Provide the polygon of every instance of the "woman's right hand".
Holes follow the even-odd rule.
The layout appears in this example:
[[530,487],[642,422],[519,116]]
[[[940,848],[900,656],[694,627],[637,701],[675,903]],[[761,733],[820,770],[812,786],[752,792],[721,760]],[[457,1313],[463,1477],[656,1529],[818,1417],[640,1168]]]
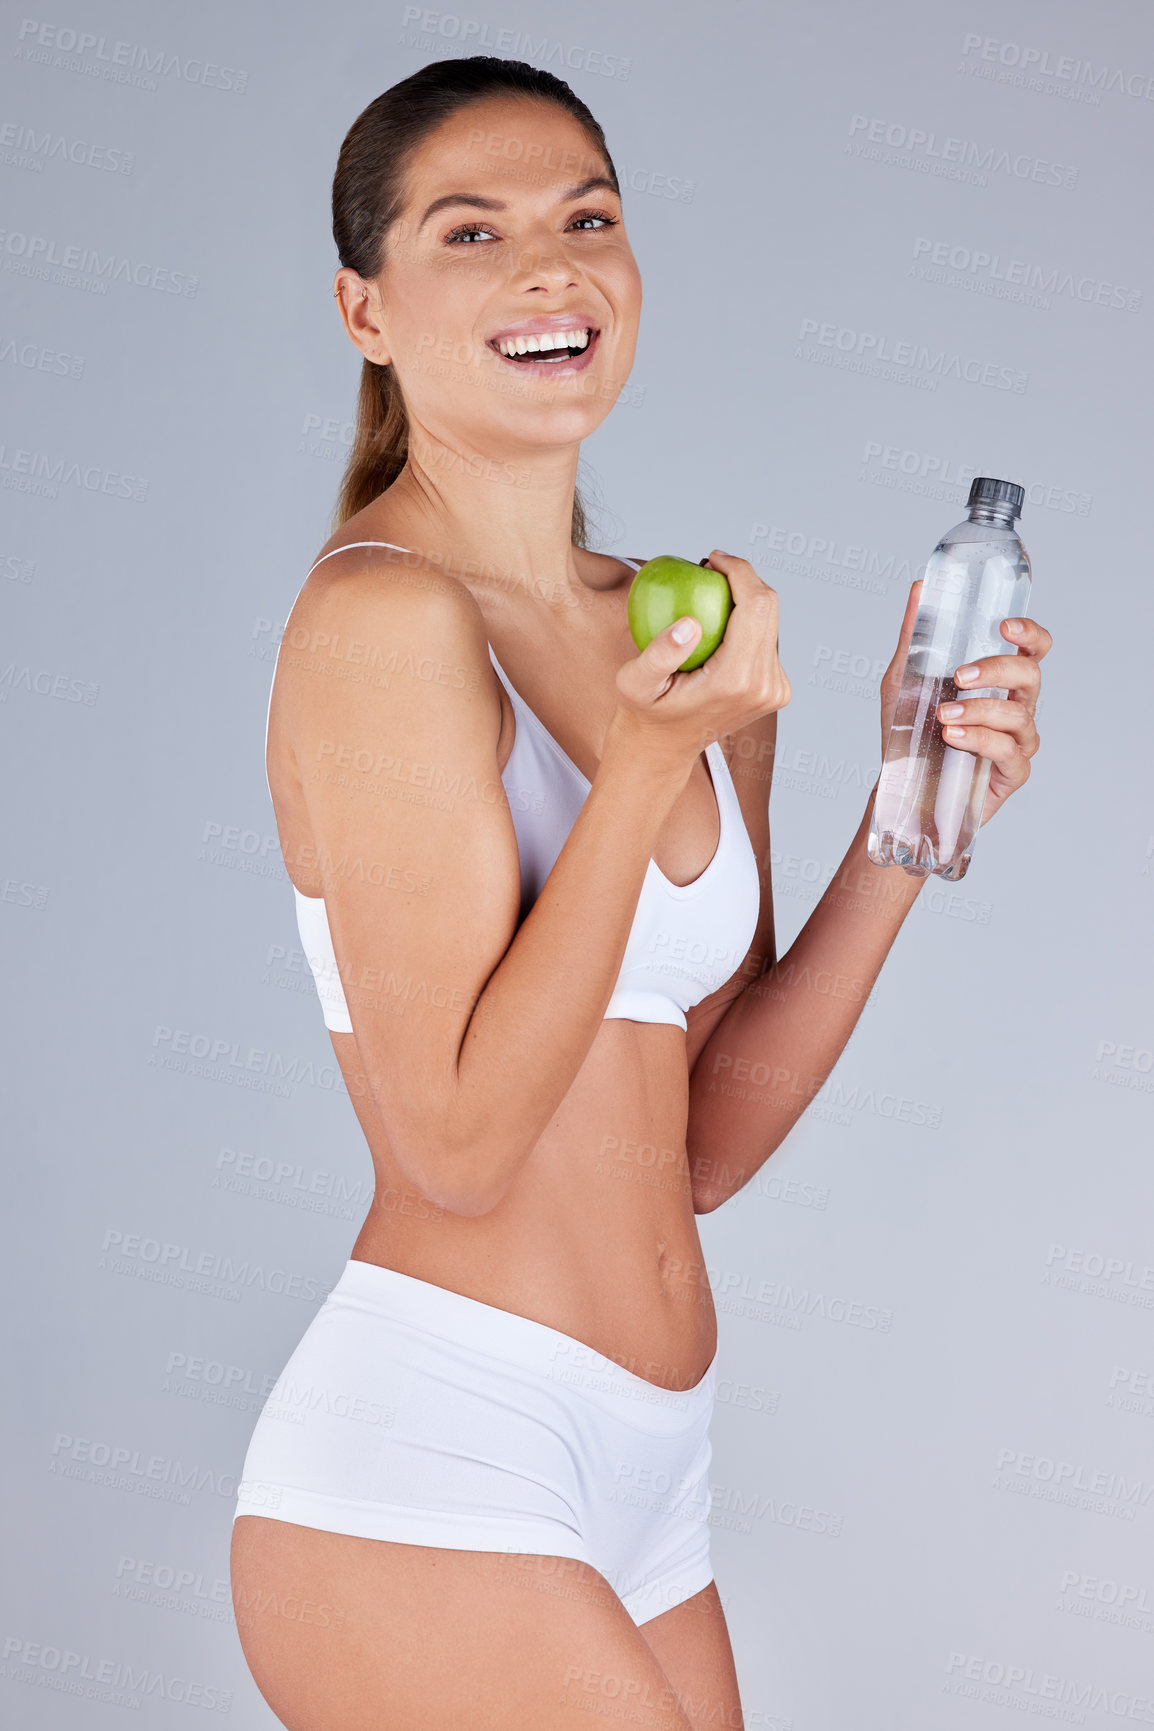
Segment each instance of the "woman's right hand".
[[631,750],[652,753],[653,761],[689,770],[706,745],[789,703],[793,690],[778,657],[778,596],[746,560],[714,549],[703,562],[726,576],[734,602],[721,645],[701,666],[684,673],[677,670],[700,640],[702,628],[694,618],[692,636],[680,644],[672,636],[678,620],[659,634],[637,655],[617,671],[618,706],[613,723],[631,741]]

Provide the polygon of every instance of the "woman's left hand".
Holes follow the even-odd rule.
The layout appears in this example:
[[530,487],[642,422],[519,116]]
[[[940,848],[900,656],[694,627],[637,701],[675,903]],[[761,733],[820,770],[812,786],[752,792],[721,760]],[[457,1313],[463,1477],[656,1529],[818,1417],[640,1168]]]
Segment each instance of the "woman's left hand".
[[[984,825],[1010,795],[1030,778],[1030,761],[1041,745],[1034,719],[1041,683],[1040,662],[1052,646],[1052,636],[1046,628],[1028,617],[1002,620],[999,631],[1008,644],[1015,646],[1018,652],[986,656],[968,665],[969,677],[963,677],[962,667],[951,671],[962,695],[958,716],[951,716],[949,701],[939,704],[936,715],[942,726],[945,744],[991,761],[990,776],[979,826]],[[896,705],[901,671],[920,597],[922,581],[918,580],[911,588],[898,649],[881,684],[883,754]],[[967,689],[1006,689],[1007,697],[964,697]]]

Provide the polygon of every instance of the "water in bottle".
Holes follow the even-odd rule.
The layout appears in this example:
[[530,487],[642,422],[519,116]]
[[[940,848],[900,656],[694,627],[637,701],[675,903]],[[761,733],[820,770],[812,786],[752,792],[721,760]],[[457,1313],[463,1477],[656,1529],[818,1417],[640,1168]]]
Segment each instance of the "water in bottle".
[[940,703],[981,697],[1007,697],[1006,688],[958,689],[952,676],[958,667],[988,655],[1018,652],[999,630],[1002,619],[1024,615],[1032,586],[1030,560],[1013,526],[1024,504],[1023,488],[1014,483],[980,476],[971,483],[967,517],[940,540],[928,562],[874,802],[867,851],[876,865],[900,864],[911,875],[959,880],[968,869],[992,766],[990,760],[945,744],[937,711]]

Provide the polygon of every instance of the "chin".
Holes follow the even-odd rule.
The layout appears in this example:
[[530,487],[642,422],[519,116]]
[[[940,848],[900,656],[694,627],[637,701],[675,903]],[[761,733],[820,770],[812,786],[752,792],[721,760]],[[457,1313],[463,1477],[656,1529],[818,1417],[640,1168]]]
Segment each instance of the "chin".
[[604,398],[581,397],[567,402],[541,403],[527,402],[519,395],[510,402],[502,403],[477,431],[479,445],[483,449],[496,432],[498,437],[523,444],[527,449],[575,445],[590,435],[602,424],[612,404]]

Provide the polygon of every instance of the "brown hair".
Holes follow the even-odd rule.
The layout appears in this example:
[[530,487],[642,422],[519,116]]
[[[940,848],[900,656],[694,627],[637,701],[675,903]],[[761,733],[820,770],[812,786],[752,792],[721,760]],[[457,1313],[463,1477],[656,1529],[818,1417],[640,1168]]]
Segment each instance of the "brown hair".
[[[407,169],[416,150],[437,127],[472,102],[498,95],[551,101],[574,116],[606,163],[607,175],[619,192],[617,177],[601,127],[583,101],[554,74],[521,61],[480,55],[430,63],[377,97],[357,117],[342,143],[332,186],[333,235],[340,263],[371,281],[385,265],[387,232],[405,206]],[[391,485],[405,466],[408,449],[408,420],[402,392],[393,367],[363,359],[354,436],[332,525],[334,531]],[[571,538],[577,546],[586,546],[587,522],[581,495],[575,488]]]

